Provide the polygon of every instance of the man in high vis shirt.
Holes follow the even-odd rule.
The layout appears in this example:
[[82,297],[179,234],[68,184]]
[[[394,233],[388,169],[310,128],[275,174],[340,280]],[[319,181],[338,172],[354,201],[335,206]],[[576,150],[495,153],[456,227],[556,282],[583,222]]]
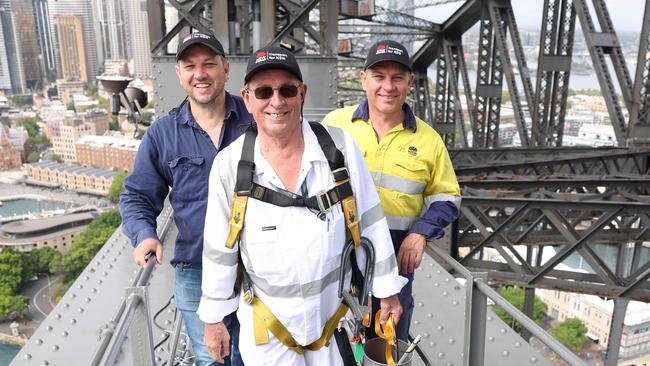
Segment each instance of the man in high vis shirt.
[[[338,325],[337,310],[342,302],[338,295],[341,254],[346,241],[347,219],[339,204],[332,204],[329,209],[320,211],[309,207],[281,207],[263,200],[257,192],[270,191],[289,200],[309,198],[335,188],[335,179],[313,127],[301,117],[307,89],[294,55],[280,47],[269,46],[254,53],[249,59],[242,96],[257,125],[257,136],[253,142],[248,140],[249,131],[217,156],[210,177],[208,204],[204,235],[202,298],[198,310],[199,317],[206,323],[206,343],[212,356],[218,360],[227,355],[229,336],[222,320],[236,309],[241,324],[239,346],[243,360],[248,365],[344,365],[335,340],[325,336],[325,326],[332,318]],[[350,136],[337,128],[319,127],[328,133],[344,156],[357,213],[359,233],[373,242],[375,252],[373,294],[381,299],[381,324],[390,316],[397,322],[402,312],[397,295],[407,280],[399,275],[385,217],[370,174],[357,147]],[[243,212],[238,204],[242,190],[234,194],[235,184],[239,184],[241,160],[254,162],[247,176],[258,186],[248,198]],[[265,304],[279,328],[286,328],[280,337],[258,315],[259,303]],[[252,298],[236,287],[238,262],[252,286]],[[233,228],[240,228],[239,240],[231,242],[229,234]],[[364,251],[357,250],[357,265],[365,263]],[[345,288],[349,290],[351,273],[345,275]],[[324,337],[329,344],[311,347]],[[243,159],[246,152],[252,157]]]
[[[194,32],[184,36],[178,46],[176,72],[182,87],[187,94],[187,98],[180,106],[156,121],[147,131],[138,150],[133,170],[124,182],[125,191],[120,197],[120,212],[122,216],[122,230],[134,245],[133,258],[137,265],[143,266],[149,253],[155,254],[155,260],[160,264],[163,259],[163,246],[156,233],[156,219],[162,210],[168,193],[178,231],[171,263],[175,268],[175,278],[174,291],[176,308],[180,311],[194,354],[194,366],[213,366],[218,364],[210,357],[204,341],[204,325],[196,313],[201,295],[203,228],[208,192],[207,186],[210,169],[217,152],[239,137],[243,129],[251,123],[252,117],[247,111],[241,97],[231,95],[225,91],[225,83],[229,74],[229,64],[221,44],[212,34]],[[224,365],[242,366],[241,360],[238,355],[236,337],[239,327],[235,314],[226,316],[226,322],[234,337],[232,358],[223,360]]]
[[[323,124],[339,127],[352,134],[360,148],[370,171],[386,215],[398,263],[400,274],[409,278],[409,283],[400,291],[400,301],[405,313],[397,327],[398,338],[407,340],[413,308],[412,285],[414,270],[420,265],[427,240],[438,239],[444,235],[444,228],[458,217],[461,199],[459,187],[451,161],[443,141],[436,131],[423,121],[415,116],[405,100],[413,84],[412,68],[408,53],[404,46],[394,41],[386,40],[374,43],[369,52],[360,79],[367,98],[358,105],[334,110],[325,117]],[[372,334],[373,325],[369,329]]]

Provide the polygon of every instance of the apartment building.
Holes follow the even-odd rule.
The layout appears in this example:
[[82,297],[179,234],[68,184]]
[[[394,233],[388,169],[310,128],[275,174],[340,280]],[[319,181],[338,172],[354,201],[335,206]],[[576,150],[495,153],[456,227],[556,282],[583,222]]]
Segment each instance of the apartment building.
[[133,165],[138,148],[140,144],[140,140],[108,136],[96,136],[88,135],[80,138],[76,144],[76,149],[77,163],[80,165],[93,167],[101,169],[115,169],[127,171],[132,170]]
[[70,120],[65,120],[60,123],[58,127],[58,136],[55,135],[51,140],[54,152],[56,154],[66,163],[73,163],[77,161],[75,142],[82,136],[95,134],[95,130],[93,125],[84,123],[81,118],[75,118]]
[[83,193],[98,195],[107,195],[114,177],[119,172],[103,170],[71,164],[66,164],[54,162],[41,162],[25,165],[24,169],[27,176],[26,182],[30,184],[52,187],[61,187]]

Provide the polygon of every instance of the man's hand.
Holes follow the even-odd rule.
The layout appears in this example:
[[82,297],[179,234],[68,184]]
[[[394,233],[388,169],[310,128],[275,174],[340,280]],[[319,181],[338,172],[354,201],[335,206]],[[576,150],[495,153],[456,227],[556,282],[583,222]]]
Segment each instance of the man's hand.
[[397,324],[403,312],[403,309],[399,301],[398,295],[395,294],[389,297],[380,299],[380,310],[381,308],[380,317],[380,324],[385,324],[388,319],[390,313],[392,314],[394,323]]
[[224,363],[224,358],[230,355],[230,336],[223,322],[217,323],[205,323],[204,332],[204,342],[206,345],[210,356],[216,361],[220,363]]
[[161,243],[158,239],[154,238],[147,238],[139,243],[134,250],[132,254],[133,258],[135,262],[138,266],[144,266],[146,262],[145,258],[149,252],[154,253],[158,264],[161,264],[163,259],[163,247]]
[[406,236],[401,245],[397,257],[398,268],[400,273],[412,273],[416,268],[420,266],[426,244],[426,239],[424,235],[415,233],[411,233]]

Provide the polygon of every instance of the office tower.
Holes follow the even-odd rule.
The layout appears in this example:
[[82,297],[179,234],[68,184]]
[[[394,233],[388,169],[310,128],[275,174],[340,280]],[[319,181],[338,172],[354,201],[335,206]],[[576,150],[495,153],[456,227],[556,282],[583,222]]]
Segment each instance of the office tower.
[[12,15],[16,42],[17,57],[21,74],[18,75],[20,82],[18,89],[24,94],[26,88],[31,90],[42,84],[43,73],[41,62],[39,58],[40,54],[38,44],[37,35],[34,31],[35,27],[34,20],[34,9],[31,1],[19,0],[11,0]]
[[[51,34],[56,34],[56,28],[54,22],[55,16],[76,16],[80,18],[82,22],[82,32],[84,36],[85,47],[85,59],[87,63],[88,73],[88,79],[94,82],[99,73],[99,66],[103,61],[103,54],[100,47],[97,46],[101,44],[101,38],[98,23],[94,20],[96,19],[93,10],[93,5],[91,0],[50,0],[47,2],[50,19]],[[55,49],[61,56],[56,59],[59,72],[58,77],[63,77],[61,66],[61,59],[63,52],[59,52],[58,35],[54,38],[55,42]]]
[[74,79],[88,82],[91,77],[89,73],[88,61],[86,58],[86,47],[85,38],[83,30],[83,22],[81,16],[69,15],[58,15],[54,17],[54,21],[57,37],[57,41],[60,54],[61,70],[61,75],[64,80]]
[[129,27],[128,40],[130,46],[132,58],[132,66],[131,70],[133,75],[139,77],[150,77],[152,74],[152,61],[151,52],[146,5],[147,0],[129,0],[125,1]]
[[0,0],[0,19],[1,25],[7,64],[11,86],[10,91],[14,93],[23,93],[25,84],[24,79],[24,75],[20,61],[19,53],[16,36],[15,24],[12,12],[10,0]]
[[39,58],[42,64],[42,68],[46,77],[50,81],[55,81],[57,73],[56,64],[56,57],[54,46],[54,42],[55,34],[51,30],[49,14],[47,0],[33,0],[34,20],[40,52]]
[[[129,59],[127,44],[127,24],[125,20],[124,4],[122,0],[93,0],[96,13],[96,18],[99,25],[104,60],[125,60]],[[137,3],[137,0],[130,0],[126,2]]]
[[4,39],[3,20],[0,16],[0,90],[7,92],[10,92],[12,88],[11,83],[9,64],[7,55],[7,51]]

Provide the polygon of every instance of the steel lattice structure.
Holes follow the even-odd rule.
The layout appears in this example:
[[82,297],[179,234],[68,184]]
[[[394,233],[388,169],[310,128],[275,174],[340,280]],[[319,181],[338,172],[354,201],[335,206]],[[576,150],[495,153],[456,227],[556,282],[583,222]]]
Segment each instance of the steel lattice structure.
[[[534,89],[510,0],[466,0],[440,25],[408,14],[414,8],[452,2],[447,0],[413,2],[397,9],[375,6],[372,14],[342,14],[342,4],[359,6],[360,2],[309,0],[147,0],[151,45],[155,65],[173,65],[173,56],[166,54],[166,46],[189,28],[215,32],[226,49],[233,69],[244,64],[247,55],[259,46],[270,43],[286,45],[299,55],[301,66],[318,70],[304,76],[315,78],[310,93],[323,89],[326,101],[311,101],[322,115],[339,102],[353,102],[364,96],[356,90],[336,89],[336,72],[360,66],[366,47],[379,37],[392,36],[401,41],[423,40],[423,44],[412,53],[415,82],[412,98],[415,113],[436,128],[448,145],[463,191],[462,214],[450,232],[448,254],[473,272],[486,272],[486,282],[526,287],[526,309],[532,312],[534,288],[548,288],[601,295],[615,300],[615,309],[610,331],[608,366],[616,364],[627,303],[631,300],[650,301],[650,262],[640,254],[650,241],[650,149],[642,146],[650,144],[650,1],[646,1],[634,80],[628,71],[618,37],[603,0],[545,0],[540,20],[540,49]],[[615,133],[618,147],[604,148],[562,147],[576,20],[582,30]],[[503,92],[509,94],[522,149],[500,147],[499,138]],[[478,24],[478,58],[473,65],[465,57],[464,35]],[[428,283],[428,277],[450,282],[444,271],[426,269],[425,291],[435,293],[439,283]],[[587,271],[570,270],[561,265],[568,257],[578,255],[588,264]],[[177,10],[178,22],[167,30],[165,23],[165,5]],[[173,99],[168,87],[157,91],[157,104]],[[351,39],[352,49],[338,56],[338,40]],[[476,87],[472,87],[467,70],[473,66],[477,71]],[[158,84],[169,83],[161,67],[156,75]],[[605,260],[602,250],[615,252],[615,261]],[[443,298],[458,287],[448,286],[438,297]],[[428,320],[438,315],[424,311],[421,315]],[[436,355],[441,359],[446,356],[438,347]],[[338,79],[355,80],[353,74]],[[446,304],[453,309],[458,299]],[[321,66],[329,61],[334,67]],[[50,319],[57,327],[60,320]],[[434,64],[435,75],[428,70]],[[530,364],[538,360],[528,356]]]
[[[525,286],[529,305],[536,286],[597,294],[615,299],[615,312],[611,331],[610,354],[615,361],[626,304],[631,299],[650,300],[650,264],[641,260],[640,251],[648,237],[648,197],[649,153],[647,149],[628,147],[650,143],[650,51],[650,6],[646,3],[637,66],[633,81],[627,69],[618,39],[604,0],[563,0],[545,0],[540,20],[540,48],[534,86],[510,0],[465,0],[452,15],[440,25],[407,14],[411,9],[449,1],[415,1],[398,9],[374,6],[372,13],[352,15],[346,2],[346,14],[338,19],[338,30],[330,26],[337,6],[316,1],[280,0],[273,3],[277,14],[263,13],[261,23],[273,23],[270,40],[288,45],[300,53],[311,52],[327,55],[336,38],[347,39],[352,47],[338,60],[340,79],[347,81],[346,88],[338,91],[339,102],[349,103],[364,97],[358,90],[348,89],[356,83],[354,68],[360,66],[367,47],[379,37],[391,37],[403,42],[424,38],[423,45],[412,53],[415,81],[412,97],[414,112],[438,130],[450,147],[461,147],[450,151],[463,189],[462,215],[452,234],[451,254],[472,270],[489,272],[490,281]],[[580,24],[620,147],[599,149],[562,147],[574,42],[576,21]],[[503,93],[509,96],[522,149],[500,148],[499,136]],[[465,57],[463,35],[478,24],[478,58],[472,66]],[[592,270],[589,274],[557,268],[566,256],[580,254]],[[615,249],[618,253],[616,263],[606,263],[593,248],[596,244]],[[257,0],[232,0],[237,9],[254,9]],[[470,66],[478,71],[474,88],[468,75]],[[239,26],[246,30],[241,37],[251,37],[249,22]],[[239,53],[251,41],[239,40]],[[189,15],[194,14],[191,5],[185,3]],[[490,260],[491,253],[497,253],[498,261]],[[607,65],[612,64],[613,78]],[[433,64],[436,73],[428,72]]]

